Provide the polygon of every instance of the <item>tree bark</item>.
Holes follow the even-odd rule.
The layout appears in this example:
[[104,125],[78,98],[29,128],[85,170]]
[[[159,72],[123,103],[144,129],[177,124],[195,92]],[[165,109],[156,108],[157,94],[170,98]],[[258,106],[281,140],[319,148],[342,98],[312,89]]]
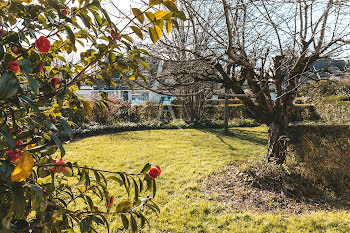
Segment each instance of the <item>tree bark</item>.
[[275,122],[268,125],[268,162],[274,162],[279,165],[283,164],[286,159],[286,154],[287,146],[285,138],[283,137],[284,133],[285,128],[286,130],[286,125],[280,122]]

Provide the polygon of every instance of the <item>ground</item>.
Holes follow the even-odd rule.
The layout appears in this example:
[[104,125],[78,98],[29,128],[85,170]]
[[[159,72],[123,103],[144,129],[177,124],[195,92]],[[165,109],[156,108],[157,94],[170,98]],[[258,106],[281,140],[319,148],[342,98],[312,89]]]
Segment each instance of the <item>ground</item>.
[[[227,202],[227,198],[217,197],[222,190],[223,176],[227,170],[229,164],[239,165],[266,151],[266,127],[255,127],[253,128],[231,128],[230,136],[224,136],[220,130],[199,130],[195,129],[177,130],[158,130],[127,132],[87,138],[66,145],[66,159],[70,161],[76,161],[81,164],[113,171],[123,171],[138,172],[147,161],[154,165],[159,165],[162,169],[162,175],[157,178],[157,195],[155,200],[161,207],[161,213],[158,218],[154,214],[151,218],[151,229],[144,232],[350,232],[350,211],[319,211],[315,209],[302,214],[280,211],[277,207],[273,212],[269,211],[249,208],[249,204],[238,206]],[[118,216],[110,227],[121,232],[121,225]],[[111,183],[111,189],[117,197],[121,190],[116,183]],[[217,195],[215,196],[215,184],[217,180]]]

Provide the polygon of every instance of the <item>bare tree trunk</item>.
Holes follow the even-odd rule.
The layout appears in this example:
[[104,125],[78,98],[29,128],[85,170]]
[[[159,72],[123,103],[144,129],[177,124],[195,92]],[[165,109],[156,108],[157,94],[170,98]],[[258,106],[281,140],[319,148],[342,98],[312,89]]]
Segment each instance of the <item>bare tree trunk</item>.
[[[228,131],[229,114],[229,108],[228,104],[229,100],[227,95],[225,95],[224,108],[224,134],[227,135],[228,135],[229,132]],[[227,88],[225,88],[225,94],[227,94]]]
[[286,141],[284,137],[284,131],[286,127],[283,123],[277,122],[279,123],[273,123],[268,126],[268,161],[270,162],[274,162],[281,165],[286,159],[286,154],[287,146]]

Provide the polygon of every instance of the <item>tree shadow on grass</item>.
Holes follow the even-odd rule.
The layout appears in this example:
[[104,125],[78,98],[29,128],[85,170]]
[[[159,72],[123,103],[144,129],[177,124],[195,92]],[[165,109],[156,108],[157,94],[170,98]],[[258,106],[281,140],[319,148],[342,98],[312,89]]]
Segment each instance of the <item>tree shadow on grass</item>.
[[209,132],[217,136],[219,139],[221,141],[228,146],[233,149],[234,149],[231,145],[224,141],[223,137],[227,137],[236,138],[241,140],[248,141],[255,144],[263,145],[263,146],[267,145],[267,138],[263,138],[265,133],[263,132],[258,132],[235,128],[230,128],[229,132],[226,136],[223,129],[201,129],[201,131],[205,132]]

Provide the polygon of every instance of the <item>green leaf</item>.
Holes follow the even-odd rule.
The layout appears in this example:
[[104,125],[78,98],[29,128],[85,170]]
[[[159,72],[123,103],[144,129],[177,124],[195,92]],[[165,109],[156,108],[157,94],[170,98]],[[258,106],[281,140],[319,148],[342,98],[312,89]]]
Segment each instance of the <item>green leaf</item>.
[[93,173],[94,171],[94,175],[97,182],[100,182],[101,178],[98,172],[94,170]]
[[39,93],[39,86],[37,82],[30,74],[31,74],[33,70],[32,63],[27,59],[22,59],[17,62],[20,68],[20,69],[25,75],[31,88],[37,96]]
[[155,179],[152,179],[153,191],[153,199],[155,197],[156,193],[156,184]]
[[19,90],[19,82],[17,78],[14,74],[6,72],[0,77],[0,99],[3,98],[8,98],[16,95]]
[[104,221],[100,218],[94,215],[88,215],[89,218],[98,224],[103,225],[104,225]]
[[160,214],[160,208],[159,207],[155,202],[151,201],[150,201],[149,205],[150,203]]
[[67,122],[64,118],[59,118],[58,120],[62,126],[65,133],[69,136],[72,141],[73,138],[73,132],[70,125]]
[[119,172],[118,173],[122,179],[123,184],[124,184],[125,188],[129,194],[129,191],[130,193],[129,186],[127,184],[125,175],[123,173]]
[[155,22],[155,26],[156,25],[161,29],[162,29],[164,25],[164,21],[162,20],[158,20]]
[[141,30],[136,26],[130,26],[130,27],[135,33],[139,38],[143,39],[143,34]]
[[177,12],[175,16],[184,21],[188,20],[187,19],[185,13],[182,11],[178,11],[180,12]]
[[101,8],[101,10],[107,20],[108,23],[111,28],[113,25],[111,21],[110,17],[108,13],[105,9]]
[[103,220],[106,226],[107,230],[108,233],[110,232],[109,223],[105,217],[106,216],[101,215],[100,216]]
[[136,203],[139,197],[139,189],[136,181],[134,180],[136,179],[133,179],[134,187],[135,198],[134,199],[134,203]]
[[175,27],[175,28],[179,30],[179,26],[177,21],[176,18],[173,18],[171,21],[173,25],[174,23]]
[[145,216],[141,213],[140,212],[139,217],[141,221],[141,228],[143,228],[147,220],[148,223],[148,221]]
[[54,57],[60,60],[65,63],[67,63],[66,59],[62,56],[58,55],[57,55]]
[[50,175],[50,174],[49,170],[44,169],[43,167],[39,167],[37,171],[37,173],[40,178],[44,178]]
[[5,51],[4,52],[4,48],[2,44],[0,44],[0,61],[3,59]]
[[115,176],[111,176],[107,178],[110,179],[111,179],[118,182],[121,186],[122,185],[124,184],[122,180],[119,178]]
[[162,4],[167,7],[170,11],[174,12],[178,12],[178,8],[177,7],[174,3],[173,1],[167,0],[165,1],[163,1]]
[[64,157],[65,153],[65,151],[62,144],[61,140],[56,136],[52,134],[45,134],[47,135],[52,139],[53,139],[56,144],[59,148],[61,153],[61,157]]
[[91,25],[91,18],[85,13],[81,11],[78,15],[81,19],[86,27],[90,29]]
[[140,190],[140,194],[143,190],[143,181],[139,178]]
[[151,12],[145,12],[146,17],[147,17],[150,22],[154,22],[156,19],[155,15]]
[[163,2],[163,0],[149,0],[149,6],[152,6],[157,5]]
[[31,204],[32,208],[37,209],[41,208],[40,207],[40,205],[43,200],[43,194],[41,188],[36,185],[32,184],[30,185],[31,191]]
[[147,163],[141,171],[141,173],[142,173],[146,174],[149,170],[151,168],[151,164],[149,163]]
[[64,26],[64,27],[68,35],[68,37],[72,44],[75,46],[75,36],[73,32],[69,26],[65,25]]
[[124,228],[127,229],[128,229],[129,225],[129,222],[127,217],[123,214],[121,214],[121,218],[123,225]]
[[66,168],[62,173],[63,175],[68,177],[72,177],[73,173],[73,170],[71,168],[67,167]]
[[39,93],[39,86],[36,81],[32,76],[27,73],[24,72],[30,86],[36,95],[40,94]]
[[142,25],[144,21],[144,16],[141,10],[137,8],[132,8],[132,12],[133,14],[138,20]]
[[131,230],[133,232],[137,232],[137,223],[135,219],[131,213],[130,216]]
[[32,109],[37,112],[40,113],[40,111],[38,107],[33,100],[32,100],[26,96],[19,96],[19,98],[29,104]]
[[93,14],[96,21],[99,26],[101,26],[103,23],[102,19],[98,12],[97,8],[94,6],[90,6],[89,9],[92,14]]
[[94,207],[92,199],[88,196],[86,194],[85,198],[89,206],[91,211],[95,208]]
[[132,207],[132,203],[128,200],[125,200],[121,201],[121,202],[117,204],[116,209],[116,211],[122,213],[127,211],[128,210]]
[[149,27],[149,34],[151,39],[154,44],[156,44],[156,43],[158,40],[157,34],[155,29],[151,27]]
[[55,126],[48,118],[45,122],[47,128],[52,131],[55,132],[59,131],[58,130],[56,126]]
[[14,189],[12,193],[13,195],[12,207],[14,211],[15,216],[19,219],[24,217],[25,211],[26,200],[24,196],[24,192],[23,188],[19,187],[15,189]]
[[146,203],[145,206],[149,207],[152,211],[158,215],[158,211],[152,204],[148,203]]
[[90,226],[88,222],[86,222],[88,221],[84,219],[80,221],[80,230],[82,233],[89,232]]
[[10,147],[10,148],[15,149],[16,145],[16,143],[14,139],[13,139],[11,135],[4,131],[0,129],[0,134],[3,135],[3,136],[7,142]]
[[11,175],[12,171],[13,173],[14,167],[15,166],[10,165],[8,165],[10,164],[3,161],[2,163],[0,160],[0,175],[1,177],[6,179],[10,179]]

